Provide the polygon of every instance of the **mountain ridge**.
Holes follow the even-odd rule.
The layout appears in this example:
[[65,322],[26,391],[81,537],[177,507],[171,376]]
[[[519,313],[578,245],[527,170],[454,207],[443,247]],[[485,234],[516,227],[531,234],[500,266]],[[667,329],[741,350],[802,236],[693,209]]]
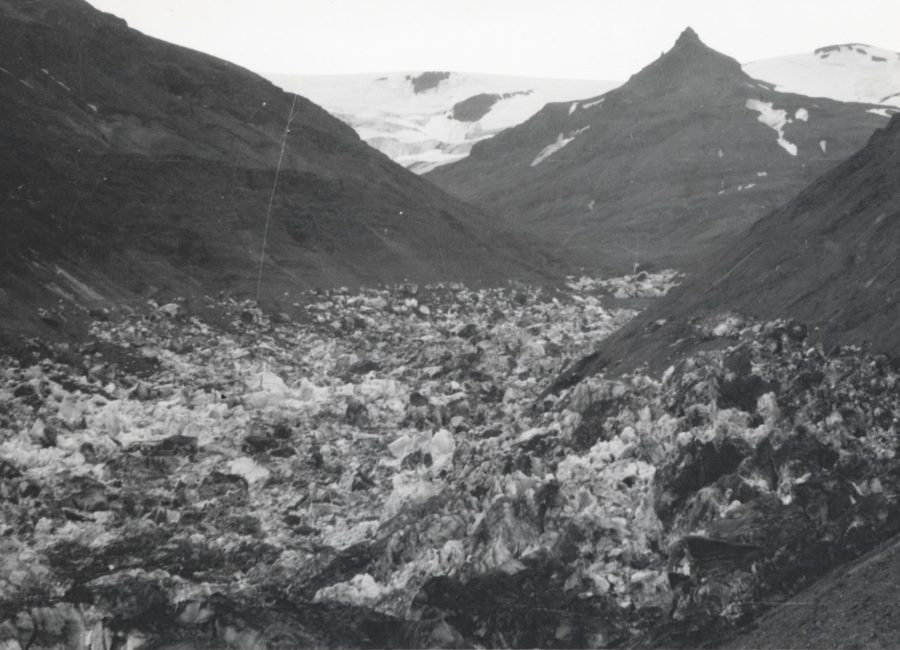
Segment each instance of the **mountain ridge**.
[[898,355],[900,347],[900,268],[893,247],[900,235],[900,114],[872,135],[865,147],[803,190],[795,198],[760,220],[740,243],[724,251],[680,287],[607,340],[596,353],[579,361],[556,383],[560,386],[604,370],[620,374],[645,365],[658,372],[698,350],[728,345],[730,335],[710,336],[701,332],[703,323],[734,316],[737,327],[745,317],[764,320],[792,318],[809,326],[812,340],[828,345],[866,345],[875,353]]
[[[656,60],[643,68],[629,79],[627,83],[650,85],[651,92],[658,92],[661,85],[668,87],[699,81],[708,82],[709,77],[726,79],[745,76],[740,65],[736,60],[708,47],[691,27],[686,27],[679,36],[673,46]],[[708,89],[708,83],[694,84],[701,90]],[[747,75],[745,80],[751,79]]]
[[[224,291],[237,296],[255,295],[260,263],[264,260],[262,298],[282,303],[299,289],[408,281],[468,280],[476,283],[504,282],[510,278],[552,278],[530,243],[502,233],[484,213],[453,198],[368,147],[352,129],[303,97],[289,95],[259,76],[223,60],[148,37],[128,28],[126,23],[79,0],[55,0],[27,5],[1,0],[0,5],[0,100],[0,174],[0,245],[4,292],[13,294],[3,323],[29,331],[44,327],[32,308],[39,303],[80,310],[93,293],[106,298],[167,297]],[[261,253],[269,203],[271,225],[264,259]],[[275,174],[284,138],[284,153],[274,195]]]
[[685,31],[671,50],[633,76],[625,84],[602,95],[564,104],[551,104],[520,125],[476,144],[467,158],[431,171],[426,176],[453,194],[501,216],[509,226],[549,242],[557,253],[588,269],[609,272],[631,271],[635,264],[676,267],[687,271],[722,246],[727,246],[760,218],[831,166],[857,150],[886,118],[867,112],[871,106],[848,104],[774,91],[770,84],[750,78],[736,61],[709,48],[691,31]]

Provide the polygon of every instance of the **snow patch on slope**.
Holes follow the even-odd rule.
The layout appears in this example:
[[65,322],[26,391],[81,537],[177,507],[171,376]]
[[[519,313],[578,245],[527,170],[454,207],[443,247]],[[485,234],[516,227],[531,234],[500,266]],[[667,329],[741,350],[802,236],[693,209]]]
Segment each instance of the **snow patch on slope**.
[[888,118],[900,111],[898,109],[888,108],[873,108],[867,110],[867,112],[873,114]]
[[747,99],[745,107],[759,113],[758,121],[773,129],[778,135],[777,143],[792,156],[796,156],[798,152],[797,145],[786,140],[784,136],[784,126],[792,121],[787,116],[787,111],[780,109],[775,109],[772,102],[765,102],[754,99]]
[[545,147],[531,163],[530,167],[535,167],[552,155],[560,150],[574,140],[574,137],[564,137],[563,133],[560,133],[555,142]]
[[42,68],[41,71],[46,75],[53,81],[68,92],[71,92],[71,88],[63,82],[59,80],[50,73],[50,71],[45,68]]
[[568,134],[568,138],[560,132],[555,142],[542,149],[529,166],[535,167],[552,155],[559,151],[573,141],[576,137],[590,128],[589,124]]

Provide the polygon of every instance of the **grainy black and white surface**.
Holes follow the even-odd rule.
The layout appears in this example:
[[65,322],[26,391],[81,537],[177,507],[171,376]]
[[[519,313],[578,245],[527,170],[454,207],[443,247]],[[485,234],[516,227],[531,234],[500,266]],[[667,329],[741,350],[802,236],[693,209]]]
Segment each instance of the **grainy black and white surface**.
[[[531,120],[476,147],[469,159],[430,174],[457,198],[378,153],[329,113],[230,63],[146,37],[80,0],[0,1],[0,646],[3,650],[152,648],[499,647],[891,646],[890,611],[862,595],[894,596],[891,563],[900,526],[900,491],[896,233],[900,209],[900,119],[884,108],[786,94],[754,79],[687,29],[669,52],[604,97],[544,108]],[[410,77],[438,85],[451,75]]]

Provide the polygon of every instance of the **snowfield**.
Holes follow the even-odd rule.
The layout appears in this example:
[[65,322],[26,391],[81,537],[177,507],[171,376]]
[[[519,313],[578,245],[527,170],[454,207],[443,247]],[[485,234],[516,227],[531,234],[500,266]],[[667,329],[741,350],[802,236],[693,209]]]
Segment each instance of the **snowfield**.
[[840,101],[890,105],[900,108],[900,53],[862,44],[845,44],[820,48],[812,52],[752,62],[743,65],[744,71],[752,77],[774,84],[777,90],[807,95],[811,97],[826,97]]
[[[612,81],[549,79],[466,73],[395,72],[381,74],[321,75],[270,74],[266,77],[290,92],[296,92],[316,102],[357,130],[361,138],[399,163],[420,174],[466,157],[474,144],[527,120],[548,103],[569,102],[569,114],[602,106],[604,93],[622,84]],[[844,101],[886,105],[877,114],[888,117],[900,108],[900,53],[860,44],[827,46],[812,52],[746,63],[742,67],[747,74],[762,81],[761,88],[773,85],[777,90]],[[780,137],[779,144],[790,154],[795,146]],[[793,119],[806,122],[809,113],[804,108]]]
[[[615,87],[618,83],[606,81],[531,78],[497,75],[454,73],[413,73],[320,76],[268,75],[270,79],[290,92],[296,92],[319,104],[355,128],[362,139],[400,163],[418,173],[423,173],[433,168],[466,157],[475,143],[525,121],[548,103],[595,97]],[[433,86],[417,90],[414,80],[430,75],[447,74]]]

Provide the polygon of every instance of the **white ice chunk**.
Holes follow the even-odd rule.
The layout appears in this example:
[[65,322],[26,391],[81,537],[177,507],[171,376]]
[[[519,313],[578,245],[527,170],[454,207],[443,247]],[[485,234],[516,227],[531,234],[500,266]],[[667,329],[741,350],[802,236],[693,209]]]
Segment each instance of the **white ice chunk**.
[[270,473],[266,468],[259,464],[249,457],[240,457],[231,461],[228,466],[230,472],[241,476],[251,484],[258,482],[263,481],[269,477]]
[[359,606],[370,606],[385,594],[387,590],[374,579],[369,573],[356,575],[349,581],[338,583],[319,589],[314,596],[313,602],[334,601]]
[[433,435],[430,447],[433,461],[436,466],[442,466],[450,461],[455,450],[456,444],[451,433],[445,429],[441,429]]
[[288,391],[288,387],[280,376],[268,370],[264,370],[246,381],[247,390],[260,390],[279,395],[285,395]]

